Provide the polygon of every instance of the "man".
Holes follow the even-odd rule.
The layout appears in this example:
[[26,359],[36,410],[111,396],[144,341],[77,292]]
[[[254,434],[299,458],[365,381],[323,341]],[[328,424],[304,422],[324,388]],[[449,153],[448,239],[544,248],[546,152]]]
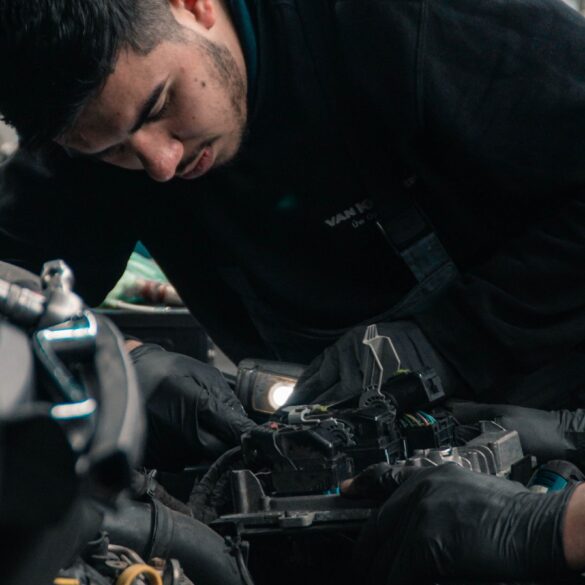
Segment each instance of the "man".
[[[24,151],[2,172],[2,256],[33,268],[48,256],[62,256],[74,267],[83,297],[97,302],[121,271],[134,241],[140,237],[156,256],[192,311],[233,359],[254,355],[307,363],[360,323],[383,322],[404,341],[408,357],[416,358],[415,345],[428,347],[426,362],[439,370],[451,368],[447,383],[490,398],[515,393],[514,401],[551,406],[578,401],[573,394],[584,374],[581,353],[585,316],[582,270],[582,122],[583,94],[580,55],[584,23],[580,16],[559,3],[535,0],[534,4],[485,2],[472,7],[463,2],[287,2],[200,1],[79,3],[44,0],[1,3],[3,89],[0,110],[20,131],[24,145],[54,145],[33,163]],[[356,391],[327,355],[301,399]],[[357,330],[336,349],[345,355],[361,343],[364,330]],[[404,327],[394,325],[397,318],[410,320]]]
[[[403,369],[433,368],[450,391],[548,406],[577,404],[585,366],[580,354],[585,335],[582,140],[585,128],[584,50],[585,22],[577,13],[554,1],[482,2],[411,0],[285,0],[145,0],[141,1],[1,0],[0,5],[0,112],[20,131],[25,149],[3,172],[0,217],[3,257],[35,269],[41,258],[61,256],[74,268],[83,297],[97,302],[120,273],[135,241],[141,239],[161,264],[194,314],[231,358],[271,357],[313,364],[300,385],[297,400],[335,400],[360,390],[364,324],[378,322],[378,330],[394,340]],[[179,411],[196,415],[201,396],[224,403],[227,390],[218,382],[208,383],[191,362],[178,377],[195,381]],[[173,360],[154,350],[138,369],[162,359],[144,379],[157,395],[172,374]],[[223,427],[213,415],[212,436]],[[35,160],[27,153],[40,146]]]

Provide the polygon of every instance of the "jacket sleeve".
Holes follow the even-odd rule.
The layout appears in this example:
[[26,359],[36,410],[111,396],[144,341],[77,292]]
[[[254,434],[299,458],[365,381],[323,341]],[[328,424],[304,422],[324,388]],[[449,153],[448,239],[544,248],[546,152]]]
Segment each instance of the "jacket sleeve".
[[33,156],[21,150],[9,163],[0,168],[0,259],[27,269],[38,275],[44,261],[61,257],[72,267],[76,280],[76,290],[89,305],[99,304],[123,272],[128,258],[139,235],[140,218],[131,216],[131,196],[122,183],[113,183],[110,171],[87,161],[74,164],[58,153],[50,157]]
[[423,11],[418,98],[421,105],[424,142],[419,173],[439,195],[442,189],[456,189],[462,196],[499,206],[503,218],[510,204],[525,205],[526,215],[532,218],[498,248],[497,252],[466,272],[436,304],[416,318],[435,346],[457,369],[478,395],[507,377],[527,375],[575,350],[585,339],[585,59],[585,18],[558,2],[536,0],[503,2],[487,0],[476,2],[428,0]]

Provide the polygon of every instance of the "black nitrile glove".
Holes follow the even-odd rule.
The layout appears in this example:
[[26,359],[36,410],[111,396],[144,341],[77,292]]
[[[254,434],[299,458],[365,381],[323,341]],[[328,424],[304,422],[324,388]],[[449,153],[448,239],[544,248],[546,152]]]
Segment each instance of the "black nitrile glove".
[[381,462],[369,466],[356,476],[348,480],[343,481],[341,485],[341,493],[344,497],[360,499],[384,500],[396,491],[397,487],[407,479],[411,475],[418,473],[420,469],[413,466],[399,466]]
[[134,363],[139,383],[145,397],[149,424],[145,465],[162,469],[174,469],[198,462],[202,459],[214,459],[229,448],[239,445],[241,434],[257,425],[246,414],[243,407],[218,370],[191,357],[167,351],[155,344],[143,344],[131,351],[130,355]]
[[399,585],[410,583],[420,584],[438,577],[478,578],[487,580],[559,577],[568,572],[563,550],[562,531],[565,509],[574,488],[547,495],[531,493],[521,484],[463,469],[455,464],[450,463],[440,466],[415,470],[406,468],[392,477],[395,484],[400,482],[401,473],[407,472],[410,476],[405,480],[365,527],[356,549],[356,568],[360,575],[367,574],[371,583]]
[[585,410],[581,409],[574,411],[565,410],[557,411],[546,411],[509,405],[481,404],[471,402],[450,400],[446,406],[461,425],[472,425],[481,420],[493,420],[508,430],[516,430],[519,434],[524,453],[534,455],[542,462],[555,459],[568,460],[585,469]]
[[[288,404],[333,403],[358,395],[362,390],[364,374],[363,370],[369,350],[363,343],[366,326],[360,326],[343,335],[336,343],[329,347],[310,364],[299,380]],[[456,376],[448,365],[434,349],[418,326],[408,320],[377,324],[378,334],[391,339],[400,360],[400,368],[404,370],[420,371],[429,368],[433,369],[439,376],[447,393],[457,384]]]

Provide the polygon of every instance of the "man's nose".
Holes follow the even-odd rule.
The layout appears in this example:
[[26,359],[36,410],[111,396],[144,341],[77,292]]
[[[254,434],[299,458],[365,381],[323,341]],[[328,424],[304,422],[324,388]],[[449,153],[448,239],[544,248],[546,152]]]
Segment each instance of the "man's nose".
[[176,170],[182,159],[183,155],[183,146],[181,142],[173,137],[150,133],[144,129],[139,129],[130,139],[130,143],[136,155],[151,178],[157,181],[164,182],[170,180],[175,176]]

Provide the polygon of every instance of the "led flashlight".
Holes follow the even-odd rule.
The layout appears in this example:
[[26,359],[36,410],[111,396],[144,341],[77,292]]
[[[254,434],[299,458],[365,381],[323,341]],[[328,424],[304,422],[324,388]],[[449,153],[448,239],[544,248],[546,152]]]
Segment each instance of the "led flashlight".
[[285,404],[294,391],[295,384],[302,373],[305,367],[299,364],[262,360],[245,359],[239,363],[235,392],[250,415],[256,413],[265,415],[273,413]]

